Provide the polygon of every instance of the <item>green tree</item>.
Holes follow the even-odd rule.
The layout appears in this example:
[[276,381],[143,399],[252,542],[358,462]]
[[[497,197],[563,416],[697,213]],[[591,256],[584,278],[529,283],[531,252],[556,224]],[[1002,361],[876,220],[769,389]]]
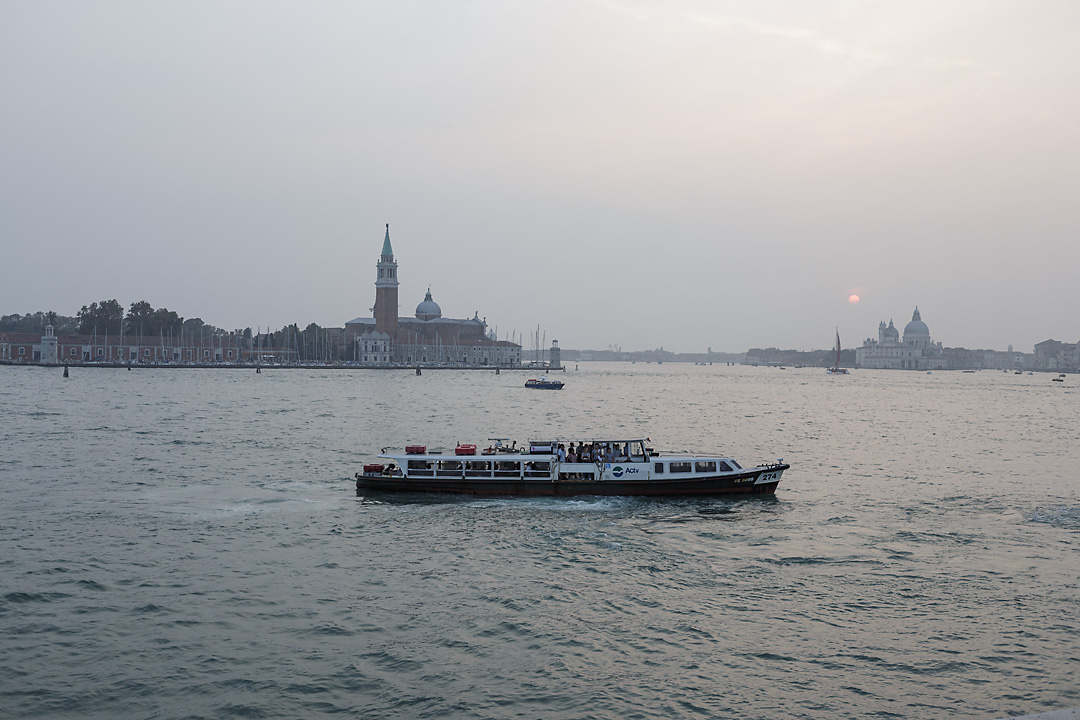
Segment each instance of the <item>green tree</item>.
[[130,305],[125,322],[125,332],[129,335],[151,334],[150,327],[154,312],[152,307],[145,299],[144,301],[134,302]]
[[162,335],[169,335],[178,336],[185,320],[175,312],[164,308],[154,309],[146,300],[132,303],[129,309],[125,323],[126,333],[132,335],[141,335],[151,337]]
[[296,343],[298,342],[300,331],[297,324],[293,323],[272,334],[273,340],[273,346],[279,348],[295,348]]
[[170,335],[179,335],[184,319],[175,312],[164,308],[160,308],[153,313],[153,324],[154,322],[153,334]]
[[89,334],[96,333],[100,335],[109,334],[120,334],[124,317],[123,307],[114,299],[91,303],[89,306],[83,306],[76,317],[78,324],[78,332],[82,334]]
[[301,340],[301,349],[303,359],[308,362],[321,360],[324,353],[324,339],[323,328],[313,322],[308,325],[303,332]]
[[183,321],[182,327],[184,334],[193,337],[203,334],[211,336],[217,334],[212,331],[217,329],[207,324],[200,318],[190,318]]

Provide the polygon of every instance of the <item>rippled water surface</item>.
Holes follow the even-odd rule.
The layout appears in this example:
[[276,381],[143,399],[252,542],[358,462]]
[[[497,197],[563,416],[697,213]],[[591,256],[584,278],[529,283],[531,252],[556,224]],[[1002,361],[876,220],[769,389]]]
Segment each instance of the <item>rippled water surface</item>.
[[[79,369],[0,367],[0,718],[292,718],[336,715],[361,718],[988,718],[1080,706],[1080,376],[1052,384],[1048,375],[864,372],[834,378],[817,369],[582,363],[561,392],[525,390],[521,373],[437,371],[251,371]],[[792,464],[774,499],[666,501],[609,498],[501,500],[357,497],[350,477],[384,445],[429,444],[580,434],[647,434],[657,448],[725,451],[745,463],[782,458]]]

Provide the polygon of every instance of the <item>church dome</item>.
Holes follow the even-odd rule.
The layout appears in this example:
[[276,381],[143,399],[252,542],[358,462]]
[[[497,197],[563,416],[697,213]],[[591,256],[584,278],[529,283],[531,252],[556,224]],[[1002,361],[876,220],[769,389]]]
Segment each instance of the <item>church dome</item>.
[[913,314],[912,321],[905,326],[904,333],[905,338],[912,337],[929,337],[930,333],[926,324],[922,320],[918,308],[916,308]]
[[422,320],[428,320],[441,318],[441,308],[437,303],[433,301],[429,287],[424,300],[416,307],[415,317]]
[[886,338],[899,339],[899,332],[896,328],[892,320],[890,319],[888,327],[884,331]]

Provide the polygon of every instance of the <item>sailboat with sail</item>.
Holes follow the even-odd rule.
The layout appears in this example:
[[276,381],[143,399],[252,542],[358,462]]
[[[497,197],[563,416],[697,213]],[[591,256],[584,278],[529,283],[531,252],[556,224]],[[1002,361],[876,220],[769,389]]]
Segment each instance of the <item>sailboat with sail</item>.
[[840,367],[841,343],[837,327],[836,334],[836,342],[835,346],[836,352],[836,359],[833,367],[827,369],[827,374],[849,374],[849,369]]

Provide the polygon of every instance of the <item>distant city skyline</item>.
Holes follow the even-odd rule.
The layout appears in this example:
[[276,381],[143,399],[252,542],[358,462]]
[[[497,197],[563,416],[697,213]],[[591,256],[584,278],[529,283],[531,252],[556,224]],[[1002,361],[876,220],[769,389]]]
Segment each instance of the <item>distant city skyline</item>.
[[[667,346],[643,346],[615,343],[603,347],[597,346],[570,347],[556,337],[547,338],[547,331],[541,328],[541,349],[545,350],[558,340],[564,350],[579,351],[633,353],[651,352],[658,350],[686,355],[703,354],[710,352],[715,355],[738,355],[754,349],[775,349],[801,352],[832,351],[830,347],[800,347],[787,342],[776,341],[746,348],[692,347],[685,349],[679,345]],[[1001,347],[991,346],[968,346],[942,343],[946,349],[986,350],[1032,354],[1040,343],[1051,341],[1070,343],[1068,339],[1063,337],[1047,337],[1027,348],[1010,344]],[[271,333],[280,331],[287,326],[240,325],[236,328],[225,328],[205,318],[187,318],[175,310],[170,313],[186,321],[201,321],[205,324],[227,333],[246,329],[254,332]],[[536,351],[535,328],[527,331],[517,331],[515,341],[521,343],[524,356]],[[853,352],[874,337],[868,336],[855,343],[843,343],[843,350]],[[348,331],[347,323],[343,326],[319,326],[321,330]],[[0,310],[0,317],[5,318],[12,315],[30,315],[34,313],[7,313]],[[62,318],[74,321],[76,316],[56,313]],[[39,332],[32,328],[21,328],[13,332]],[[302,330],[312,323],[297,321]],[[429,292],[427,298],[421,305],[431,301]],[[175,334],[170,330],[169,335],[180,334],[178,329]],[[47,311],[35,310],[44,315]],[[889,327],[894,324],[890,318]],[[109,334],[105,330],[102,335]]]
[[385,223],[391,223],[402,268],[399,312],[405,316],[430,288],[450,317],[470,317],[480,308],[500,338],[540,328],[568,348],[663,347],[685,352],[788,344],[802,349],[829,348],[837,327],[847,348],[858,346],[884,320],[902,321],[918,305],[945,346],[1030,348],[1045,339],[1080,340],[1075,313],[1080,226],[1075,161],[1080,155],[1080,4],[1058,0],[1031,5],[1015,1],[887,4],[782,0],[768,4],[699,0],[513,4],[327,3],[316,12],[303,3],[99,0],[67,5],[11,0],[0,5],[0,230],[6,270],[0,305],[7,312],[72,312],[91,300],[147,301],[225,328],[312,322],[337,328],[371,308],[369,273]]

